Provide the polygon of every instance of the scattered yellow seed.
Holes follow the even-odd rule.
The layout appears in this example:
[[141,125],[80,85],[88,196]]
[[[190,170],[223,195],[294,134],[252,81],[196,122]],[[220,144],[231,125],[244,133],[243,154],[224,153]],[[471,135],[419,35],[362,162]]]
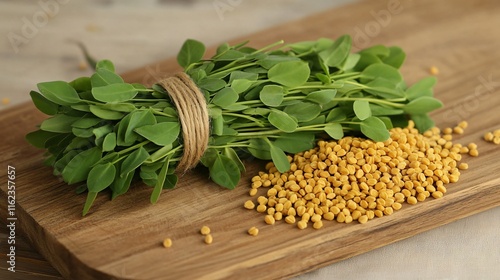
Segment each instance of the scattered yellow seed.
[[491,142],[497,145],[500,145],[500,129],[498,129],[493,132],[489,132],[484,135],[484,140],[488,142]]
[[294,224],[296,220],[295,217],[296,216],[292,216],[290,215],[285,218],[285,222],[289,224]]
[[275,220],[273,216],[274,215],[266,215],[265,218],[265,223],[271,225],[275,224]]
[[453,128],[453,132],[456,134],[462,134],[464,133],[464,129],[462,127],[458,126],[457,126]]
[[267,212],[266,211],[267,207],[265,206],[267,205],[261,204],[257,206],[257,211],[261,213]]
[[468,169],[468,164],[466,163],[460,163],[459,167],[457,167],[461,170],[465,170]]
[[368,217],[367,215],[363,215],[358,218],[358,222],[362,224],[366,223],[368,221]]
[[438,75],[439,73],[439,69],[435,66],[431,66],[429,70],[430,74],[434,75]]
[[317,220],[319,221],[314,222],[313,227],[315,229],[319,229],[323,227],[323,222],[321,220]]
[[444,194],[442,192],[438,191],[435,192],[434,193],[433,191],[432,196],[437,199],[438,198],[444,197],[443,196]]
[[466,129],[468,126],[468,122],[466,121],[462,121],[457,125],[463,129]]
[[474,143],[470,143],[466,146],[470,149],[468,150],[472,150],[477,149],[477,144]]
[[3,105],[6,105],[10,103],[10,99],[8,98],[2,98],[1,102],[2,102]]
[[244,208],[248,209],[250,210],[255,208],[255,204],[250,200],[247,200],[244,204]]
[[204,242],[207,244],[211,244],[213,242],[213,238],[211,234],[207,234],[205,237]]
[[408,197],[407,201],[408,203],[414,205],[415,203],[416,205],[418,201],[416,200],[418,199],[413,196],[409,197]]
[[252,227],[248,230],[248,234],[252,236],[257,236],[259,232],[258,228],[254,227]]
[[297,226],[299,229],[303,229],[307,228],[307,222],[303,220],[302,220],[298,222],[297,221]]
[[200,229],[200,233],[203,235],[207,235],[210,234],[211,231],[209,227],[208,226],[204,226]]
[[486,132],[488,133],[484,134],[484,140],[489,141],[487,142],[492,142],[494,138],[494,134],[491,132]]
[[448,128],[443,129],[443,134],[447,135],[452,134],[453,130],[453,129],[448,127]]
[[257,194],[258,190],[256,189],[252,189],[254,188],[250,189],[249,194],[251,196],[255,196]]
[[471,149],[469,152],[470,157],[471,156],[476,157],[480,154],[479,153],[477,149]]
[[86,70],[88,68],[88,64],[84,61],[80,61],[78,65],[78,69],[84,71],[82,70]]
[[170,248],[172,245],[172,240],[170,238],[166,238],[165,240],[164,238],[163,245],[165,248]]

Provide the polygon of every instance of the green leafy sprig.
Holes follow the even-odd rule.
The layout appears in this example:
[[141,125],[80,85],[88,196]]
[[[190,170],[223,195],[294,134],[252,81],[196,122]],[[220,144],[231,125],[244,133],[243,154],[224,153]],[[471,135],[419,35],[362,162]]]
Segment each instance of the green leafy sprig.
[[[246,42],[232,46],[222,43],[213,57],[204,60],[205,46],[196,40],[186,40],[178,55],[178,62],[205,95],[211,123],[211,135],[208,148],[199,162],[209,169],[210,178],[217,184],[230,189],[235,188],[245,167],[241,159],[245,153],[260,159],[272,160],[280,173],[289,170],[290,164],[286,154],[293,154],[312,148],[318,137],[342,138],[346,134],[361,134],[375,141],[385,141],[389,136],[388,130],[394,126],[405,126],[410,118],[422,132],[434,125],[428,116],[429,112],[442,106],[441,102],[434,98],[432,88],[436,82],[435,78],[425,78],[409,88],[398,70],[406,57],[400,48],[377,45],[351,54],[351,38],[346,35],[334,40],[322,38],[318,40],[295,43],[286,45],[280,42],[258,49],[248,47]],[[88,77],[82,77],[70,82],[56,81],[37,84],[39,89],[30,93],[35,106],[50,117],[41,123],[39,129],[27,135],[28,142],[47,151],[46,163],[53,167],[55,175],[60,176],[69,184],[80,183],[79,192],[89,191],[82,215],[88,212],[98,193],[109,188],[114,198],[126,192],[136,177],[152,188],[151,202],[156,203],[163,189],[173,188],[178,180],[175,169],[183,153],[180,124],[177,112],[166,91],[159,84],[148,88],[144,85],[126,83],[115,71],[113,64],[107,60],[97,62],[95,73]]]

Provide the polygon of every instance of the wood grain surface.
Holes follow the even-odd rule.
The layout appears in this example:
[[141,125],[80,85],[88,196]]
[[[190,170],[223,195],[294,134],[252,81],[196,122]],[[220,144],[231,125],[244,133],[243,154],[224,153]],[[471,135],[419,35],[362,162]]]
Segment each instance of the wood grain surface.
[[[454,138],[461,143],[477,142],[481,156],[475,158],[465,157],[463,161],[469,163],[470,169],[463,172],[459,182],[449,185],[448,192],[442,199],[430,199],[416,205],[407,205],[392,215],[372,220],[366,224],[329,222],[320,230],[300,230],[283,222],[270,226],[264,224],[262,214],[244,209],[241,204],[248,199],[249,178],[265,165],[260,161],[246,161],[247,173],[233,192],[223,189],[208,181],[206,169],[198,168],[181,178],[177,189],[165,191],[156,205],[149,205],[150,188],[138,184],[127,194],[111,202],[106,195],[100,195],[89,215],[82,219],[80,215],[85,198],[52,175],[51,169],[42,165],[42,151],[29,146],[23,139],[45,116],[36,112],[32,104],[24,104],[3,112],[0,121],[8,133],[2,136],[0,161],[2,166],[15,163],[17,173],[16,184],[16,204],[17,224],[37,250],[67,279],[269,279],[286,278],[342,260],[456,220],[500,205],[499,147],[481,140],[483,133],[499,128],[500,82],[494,79],[500,77],[500,38],[485,27],[500,26],[499,5],[493,0],[462,2],[458,5],[451,1],[402,1],[399,13],[389,13],[387,24],[377,20],[376,12],[393,10],[388,4],[396,1],[368,1],[329,11],[252,35],[249,39],[257,47],[283,38],[288,42],[325,37],[334,38],[345,33],[353,34],[355,47],[359,48],[374,44],[399,45],[407,52],[408,57],[402,71],[409,84],[429,74],[427,69],[434,64],[440,69],[439,82],[435,90],[436,95],[446,106],[432,116],[440,127],[452,126],[464,119],[470,124],[463,136]],[[174,58],[125,74],[126,80],[148,83],[178,70]],[[213,245],[206,245],[198,232],[203,224],[211,227],[214,239]],[[6,201],[6,176],[2,173],[0,180],[0,200]],[[258,226],[261,233],[256,237],[248,236],[245,231],[252,226]],[[160,243],[167,237],[173,238],[174,245],[167,250]],[[378,30],[384,29],[383,35],[374,36],[378,23]],[[2,221],[7,218],[4,204],[2,204]]]

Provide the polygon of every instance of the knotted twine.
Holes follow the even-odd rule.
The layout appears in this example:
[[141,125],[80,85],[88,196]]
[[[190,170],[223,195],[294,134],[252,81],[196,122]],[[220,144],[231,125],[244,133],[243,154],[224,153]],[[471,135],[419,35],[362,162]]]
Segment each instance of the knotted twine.
[[200,160],[207,148],[210,134],[209,125],[209,118],[206,100],[203,94],[189,76],[183,72],[179,72],[173,76],[159,81],[159,84],[166,90],[177,109],[182,131],[183,143],[183,154],[175,171],[183,174],[190,169],[195,167]]

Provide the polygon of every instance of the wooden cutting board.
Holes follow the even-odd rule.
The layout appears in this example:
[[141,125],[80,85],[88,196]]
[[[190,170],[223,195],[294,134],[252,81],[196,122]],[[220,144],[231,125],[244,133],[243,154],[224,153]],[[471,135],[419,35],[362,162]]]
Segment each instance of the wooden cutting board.
[[[2,169],[11,164],[16,167],[16,225],[39,251],[68,279],[273,279],[293,276],[342,260],[496,206],[500,206],[499,147],[480,139],[485,132],[499,129],[500,87],[500,38],[494,28],[500,26],[500,7],[495,0],[469,1],[367,1],[329,11],[239,39],[250,39],[256,48],[283,38],[288,42],[326,37],[335,38],[345,33],[352,34],[357,49],[376,44],[397,45],[403,47],[408,56],[402,72],[410,84],[427,75],[430,66],[437,66],[440,71],[436,95],[446,106],[433,115],[439,127],[452,126],[465,118],[470,124],[464,135],[455,139],[461,143],[477,142],[481,156],[475,158],[465,157],[463,161],[469,163],[470,169],[463,172],[459,182],[449,185],[448,192],[442,199],[430,199],[416,205],[407,205],[392,215],[375,219],[365,224],[327,222],[322,230],[299,230],[294,226],[281,222],[271,226],[264,224],[262,214],[244,209],[241,204],[248,199],[249,179],[265,165],[260,161],[246,161],[247,172],[236,189],[232,191],[223,189],[210,182],[206,170],[199,168],[181,178],[177,189],[165,191],[156,206],[149,203],[150,188],[136,184],[131,191],[112,202],[104,195],[100,195],[90,214],[82,219],[80,215],[85,196],[75,194],[72,189],[51,174],[51,169],[42,165],[42,151],[29,146],[23,137],[45,118],[27,103],[2,112],[0,119],[4,133],[0,139]],[[127,81],[149,83],[179,69],[173,58],[126,74]],[[212,228],[214,244],[205,245],[199,230],[204,224]],[[7,201],[7,175],[3,170],[0,179],[0,200]],[[167,250],[160,244],[165,237],[173,238],[174,245]],[[246,234],[246,230],[253,226],[260,228],[260,233],[256,238]],[[5,206],[2,202],[1,219],[7,221]]]

